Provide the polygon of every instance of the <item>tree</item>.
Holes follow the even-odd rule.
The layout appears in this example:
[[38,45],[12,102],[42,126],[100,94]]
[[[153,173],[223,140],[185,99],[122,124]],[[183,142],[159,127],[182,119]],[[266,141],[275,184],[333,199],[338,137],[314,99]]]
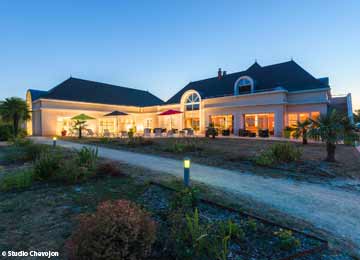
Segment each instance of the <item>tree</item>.
[[206,137],[212,137],[214,140],[215,138],[218,134],[218,132],[216,128],[215,128],[213,123],[210,123],[206,130]]
[[354,122],[356,123],[360,122],[360,109],[356,109],[358,110],[355,110],[354,115],[353,113],[354,117]]
[[20,124],[21,123],[29,119],[30,119],[30,112],[25,101],[20,98],[16,97],[9,97],[11,98],[6,98],[4,101],[0,102],[0,114],[3,121],[7,122],[12,124],[13,134],[16,138],[17,137],[19,132]]
[[316,119],[310,119],[311,123],[311,127],[308,131],[308,136],[315,139],[320,139],[326,143],[327,154],[326,161],[333,162],[335,161],[335,156],[336,144],[348,137],[352,134],[352,127],[350,121],[346,117],[339,114],[336,110],[333,110],[326,114],[327,115],[322,115]]
[[295,138],[299,138],[302,137],[302,142],[304,145],[308,143],[307,134],[308,131],[311,124],[311,121],[308,119],[306,119],[306,120],[302,122],[298,121],[297,124],[294,129],[295,131],[294,136]]

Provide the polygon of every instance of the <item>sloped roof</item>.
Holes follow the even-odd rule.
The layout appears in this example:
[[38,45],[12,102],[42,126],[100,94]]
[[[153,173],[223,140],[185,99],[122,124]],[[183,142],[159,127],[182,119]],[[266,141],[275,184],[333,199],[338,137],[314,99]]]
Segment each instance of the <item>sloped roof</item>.
[[42,98],[47,99],[54,99],[72,101],[96,103],[104,104],[117,105],[138,106],[142,107],[147,106],[159,105],[164,103],[162,100],[147,91],[113,85],[70,77],[70,78],[66,80],[47,92]]
[[237,79],[242,76],[249,76],[255,81],[255,92],[274,89],[281,87],[288,91],[311,90],[309,89],[325,88],[330,87],[314,77],[295,62],[292,60],[287,62],[266,66],[261,66],[256,62],[251,66],[247,70],[226,75],[219,80],[218,77],[210,78],[193,82],[192,81],[167,101],[168,104],[179,103],[184,92],[191,89],[198,91],[203,99],[215,97],[234,95],[234,85]]
[[30,91],[32,101],[34,101],[47,94],[49,92],[45,91],[32,89],[29,89],[29,93]]

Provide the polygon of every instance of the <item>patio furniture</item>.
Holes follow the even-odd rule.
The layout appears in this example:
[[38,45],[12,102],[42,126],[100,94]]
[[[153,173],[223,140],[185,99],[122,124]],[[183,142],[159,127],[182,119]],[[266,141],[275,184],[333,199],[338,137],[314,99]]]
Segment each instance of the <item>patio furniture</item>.
[[87,133],[87,136],[94,137],[92,136],[96,136],[95,135],[92,129],[86,129]]
[[185,135],[185,131],[184,130],[180,130],[179,132],[179,136],[182,137],[186,136]]
[[258,133],[259,137],[269,137],[269,130],[267,129],[259,129]]
[[223,129],[222,132],[222,136],[230,136],[230,129]]
[[249,131],[244,129],[239,129],[239,136],[246,137],[244,136],[249,136]]
[[110,132],[108,129],[104,129],[103,132],[103,137],[111,137],[111,133]]
[[161,137],[162,135],[162,130],[164,129],[160,128],[156,128],[155,127],[154,132],[155,137]]
[[149,128],[144,128],[144,136],[149,137],[151,134],[151,129]]
[[194,136],[194,130],[192,129],[188,129],[187,132],[187,136]]
[[128,132],[126,131],[121,131],[120,134],[120,138],[127,138],[128,136]]
[[256,137],[256,133],[252,132],[249,132],[248,136],[251,137]]

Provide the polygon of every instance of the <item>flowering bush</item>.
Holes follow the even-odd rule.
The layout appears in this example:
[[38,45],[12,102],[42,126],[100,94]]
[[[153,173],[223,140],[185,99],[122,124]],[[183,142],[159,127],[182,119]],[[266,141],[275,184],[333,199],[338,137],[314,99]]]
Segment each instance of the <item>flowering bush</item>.
[[155,240],[156,232],[156,227],[154,222],[147,213],[138,207],[135,203],[125,200],[119,200],[117,201],[108,201],[101,203],[98,207],[96,212],[92,214],[85,214],[80,216],[80,223],[78,228],[69,239],[67,243],[67,247],[70,259],[119,259],[134,260],[145,259],[150,255],[152,246]]

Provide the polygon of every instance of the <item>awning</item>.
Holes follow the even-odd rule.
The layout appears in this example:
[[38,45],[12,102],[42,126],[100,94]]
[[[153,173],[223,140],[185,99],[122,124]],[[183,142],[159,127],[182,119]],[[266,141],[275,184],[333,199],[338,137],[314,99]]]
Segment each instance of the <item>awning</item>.
[[165,111],[159,114],[159,116],[163,116],[172,115],[183,113],[180,111],[174,110],[170,109],[170,110]]

